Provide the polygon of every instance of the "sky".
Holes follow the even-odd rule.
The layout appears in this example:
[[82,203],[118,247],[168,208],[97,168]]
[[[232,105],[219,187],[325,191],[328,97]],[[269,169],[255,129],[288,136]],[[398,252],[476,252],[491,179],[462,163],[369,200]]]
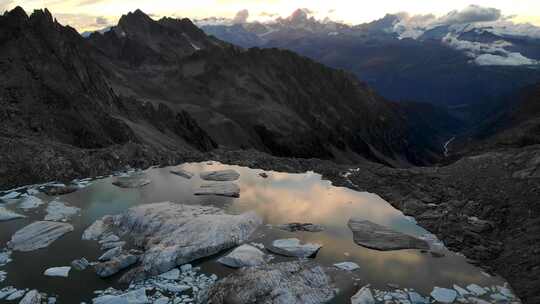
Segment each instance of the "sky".
[[323,1],[309,0],[172,0],[52,0],[0,0],[0,12],[19,5],[29,12],[35,9],[47,7],[61,23],[71,25],[80,31],[100,29],[115,23],[121,15],[139,8],[152,16],[158,17],[162,16],[183,17],[197,19],[215,16],[231,18],[239,11],[245,9],[249,10],[249,21],[262,20],[279,16],[289,16],[296,8],[306,8],[313,12],[313,16],[319,19],[329,17],[334,20],[354,24],[367,22],[380,18],[389,13],[407,12],[411,14],[426,14],[430,13],[441,16],[453,10],[460,10],[472,4],[500,9],[505,16],[509,17],[515,22],[527,22],[540,26],[540,0],[422,0],[329,0]]

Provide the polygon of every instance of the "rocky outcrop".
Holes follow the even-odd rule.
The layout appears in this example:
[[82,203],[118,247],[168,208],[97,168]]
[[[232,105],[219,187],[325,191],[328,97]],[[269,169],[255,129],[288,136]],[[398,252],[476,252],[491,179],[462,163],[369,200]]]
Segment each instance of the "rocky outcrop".
[[220,263],[225,265],[229,267],[236,268],[257,266],[265,263],[265,255],[262,251],[255,247],[250,245],[245,244],[236,248],[231,252],[225,256],[222,257],[217,260]]
[[426,241],[401,233],[380,225],[370,222],[370,221],[351,218],[348,223],[349,228],[353,231],[353,241],[359,245],[373,249],[386,251],[388,250],[411,249],[429,249],[429,245]]
[[136,244],[143,250],[141,261],[142,266],[141,271],[153,275],[165,272],[177,266],[218,253],[247,241],[250,236],[263,221],[254,213],[250,212],[239,215],[227,215],[222,209],[193,205],[185,205],[165,202],[138,206],[130,209],[122,214],[113,217],[109,216],[95,223],[85,231],[85,236],[94,238],[100,236],[96,231],[103,233],[107,231],[116,231],[123,237],[128,237],[134,239]]
[[200,175],[201,179],[209,181],[234,181],[238,179],[239,179],[240,175],[237,171],[230,169],[226,169],[228,170],[211,171],[205,172],[201,172]]
[[244,268],[221,280],[211,288],[208,294],[209,303],[218,304],[237,304],[260,303],[287,304],[320,304],[329,302],[335,295],[336,291],[333,280],[325,268],[305,261],[296,261]]
[[74,230],[73,226],[69,224],[44,221],[39,221],[31,224],[17,231],[11,238],[11,240],[7,243],[7,247],[15,251],[24,251],[22,252],[33,251],[41,248],[45,248],[64,235]]
[[292,257],[307,258],[312,257],[318,252],[322,245],[314,243],[309,243],[301,244],[300,240],[293,238],[289,239],[285,239],[277,240],[273,241],[271,246],[267,249],[273,252],[282,255]]
[[233,197],[237,198],[240,197],[240,189],[238,185],[234,183],[228,182],[214,182],[216,183],[205,184],[201,185],[194,193],[196,195],[203,196],[212,195],[229,197]]

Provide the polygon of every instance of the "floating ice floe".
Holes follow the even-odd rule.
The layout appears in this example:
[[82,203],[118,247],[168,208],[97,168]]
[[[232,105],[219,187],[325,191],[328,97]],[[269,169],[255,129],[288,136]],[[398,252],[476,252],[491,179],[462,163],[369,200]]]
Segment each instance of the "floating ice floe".
[[74,230],[73,226],[69,224],[45,221],[33,223],[17,231],[11,238],[11,239],[7,244],[11,250],[27,252],[47,247],[56,240],[68,233]]
[[361,288],[356,294],[351,297],[351,304],[375,304],[375,300],[371,291],[369,285]]
[[12,261],[11,257],[12,251],[6,250],[0,250],[0,267],[4,266],[11,262]]
[[0,207],[0,222],[4,221],[8,221],[16,219],[25,218],[25,216],[14,212],[7,209],[1,206]]
[[466,287],[466,288],[475,295],[477,296],[481,296],[486,294],[487,292],[485,289],[480,286],[476,284],[471,284]]
[[457,293],[455,290],[451,289],[436,287],[435,286],[432,292],[431,291],[431,296],[437,301],[441,303],[453,303],[457,297]]
[[0,271],[0,283],[4,281],[7,277],[7,272],[3,271]]
[[55,267],[47,269],[44,273],[45,276],[56,277],[62,277],[67,278],[72,267],[66,266],[63,267]]
[[26,294],[27,290],[15,290],[14,292],[8,295],[5,299],[8,301],[13,301],[21,298]]
[[24,195],[21,202],[19,203],[18,208],[25,210],[35,209],[36,208],[44,204],[43,200],[35,196],[29,195]]
[[231,252],[229,254],[218,259],[218,262],[225,265],[233,268],[250,267],[260,265],[265,263],[265,255],[262,251],[255,247],[250,245],[245,244],[238,247]]
[[352,262],[340,262],[342,263],[338,263],[334,264],[334,266],[340,269],[348,271],[353,271],[358,269],[361,267],[357,264]]
[[267,249],[275,253],[286,256],[295,257],[306,258],[314,256],[319,250],[322,246],[321,244],[311,243],[301,244],[300,240],[295,238],[288,239],[282,239],[273,241],[272,245]]
[[81,209],[76,207],[69,206],[64,203],[60,201],[54,200],[47,205],[46,211],[47,213],[44,219],[46,221],[61,221],[63,222],[68,221],[74,216],[80,213]]
[[16,199],[21,195],[20,193],[15,191],[12,191],[5,194],[2,196],[0,196],[0,200],[9,200]]

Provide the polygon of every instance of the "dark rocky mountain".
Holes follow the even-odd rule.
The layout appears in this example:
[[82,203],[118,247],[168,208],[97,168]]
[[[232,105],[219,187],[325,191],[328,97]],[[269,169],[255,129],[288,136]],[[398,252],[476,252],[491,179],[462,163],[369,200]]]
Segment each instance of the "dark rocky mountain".
[[500,108],[497,113],[485,121],[478,130],[469,136],[468,142],[461,143],[463,151],[459,154],[498,149],[511,148],[522,148],[528,146],[540,144],[540,83],[526,87],[517,93],[506,98],[505,107]]
[[29,17],[20,7],[0,17],[0,52],[2,111],[2,184],[6,185],[92,173],[126,165],[143,166],[159,163],[172,163],[219,145],[226,148],[253,148],[280,156],[325,158],[348,162],[365,158],[397,166],[425,163],[437,159],[441,153],[441,143],[446,135],[419,130],[423,125],[409,121],[407,111],[402,107],[386,100],[348,73],[331,69],[288,51],[255,49],[245,50],[207,36],[187,19],[179,20],[167,18],[155,21],[140,11],[123,16],[118,25],[103,33],[94,33],[86,40],[73,29],[58,24],[48,11],[36,11]]
[[47,10],[34,12],[29,18],[20,7],[0,17],[0,123],[1,159],[0,170],[4,187],[23,182],[36,182],[40,180],[66,177],[88,170],[99,170],[127,165],[149,165],[176,158],[181,155],[214,148],[216,144],[197,124],[187,112],[175,111],[163,104],[153,105],[115,94],[103,66],[94,60],[87,42],[73,29],[58,24]]
[[[522,88],[540,80],[540,70],[537,65],[528,65],[523,62],[540,60],[540,40],[532,38],[497,34],[489,28],[481,28],[464,25],[458,29],[448,26],[443,26],[427,29],[415,39],[401,37],[397,30],[400,19],[399,15],[388,15],[383,18],[370,23],[352,26],[326,21],[317,21],[312,18],[302,19],[304,22],[291,22],[292,17],[265,24],[253,23],[238,25],[204,25],[202,29],[218,38],[246,47],[281,48],[291,50],[332,67],[346,70],[351,72],[374,88],[385,97],[394,100],[412,100],[444,106],[466,118],[475,124],[485,118],[484,114],[495,111],[502,97],[513,94]],[[471,51],[467,48],[489,50],[489,54],[475,54],[473,59]],[[515,61],[510,56],[516,56]]]

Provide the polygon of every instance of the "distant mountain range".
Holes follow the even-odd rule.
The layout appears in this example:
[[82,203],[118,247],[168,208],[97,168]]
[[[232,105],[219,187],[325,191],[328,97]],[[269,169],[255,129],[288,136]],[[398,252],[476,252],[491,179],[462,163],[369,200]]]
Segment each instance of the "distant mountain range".
[[[2,171],[9,184],[72,176],[77,173],[87,175],[105,168],[116,168],[123,165],[142,166],[160,163],[172,163],[195,153],[211,150],[219,146],[226,149],[255,149],[280,156],[325,158],[345,162],[352,162],[365,158],[395,166],[430,163],[442,156],[442,144],[450,135],[446,133],[456,122],[445,114],[429,116],[411,115],[412,107],[399,105],[381,97],[367,85],[348,73],[332,69],[289,51],[252,49],[246,50],[208,36],[188,19],[163,18],[155,21],[139,10],[121,17],[119,24],[106,31],[93,33],[84,38],[73,29],[58,24],[47,10],[39,10],[28,16],[20,7],[0,16],[0,111]],[[438,112],[420,104],[415,104],[426,112]]]
[[430,103],[458,110],[474,123],[486,118],[486,113],[492,113],[499,108],[504,97],[514,94],[524,87],[540,81],[540,29],[530,25],[520,25],[509,22],[496,10],[472,6],[460,12],[452,12],[440,18],[432,16],[409,16],[405,14],[388,15],[373,22],[354,26],[328,20],[316,20],[304,10],[297,10],[289,18],[279,18],[271,22],[263,23],[257,22],[236,24],[231,20],[201,20],[196,23],[208,34],[243,47],[253,47],[289,49],[332,67],[350,71],[373,87],[385,97],[395,100],[411,100]]

